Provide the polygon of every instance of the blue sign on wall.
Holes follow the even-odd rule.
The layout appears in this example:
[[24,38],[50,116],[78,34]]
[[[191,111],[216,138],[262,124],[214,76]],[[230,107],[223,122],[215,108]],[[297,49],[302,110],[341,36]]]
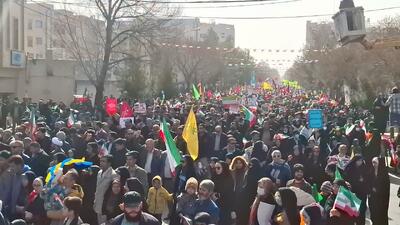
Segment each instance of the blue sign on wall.
[[318,109],[312,109],[308,110],[308,122],[309,128],[315,128],[319,129],[323,128],[323,115],[322,110]]
[[13,66],[17,66],[21,67],[23,65],[24,61],[24,56],[22,52],[18,51],[11,51],[11,65]]

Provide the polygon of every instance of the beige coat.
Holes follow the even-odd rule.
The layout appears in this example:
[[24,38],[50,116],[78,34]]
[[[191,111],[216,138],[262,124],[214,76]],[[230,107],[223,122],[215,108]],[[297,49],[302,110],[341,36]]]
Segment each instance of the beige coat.
[[118,178],[118,175],[111,167],[104,172],[101,169],[98,173],[97,178],[97,183],[95,195],[94,206],[94,211],[98,214],[102,214],[102,207],[105,193],[114,179]]

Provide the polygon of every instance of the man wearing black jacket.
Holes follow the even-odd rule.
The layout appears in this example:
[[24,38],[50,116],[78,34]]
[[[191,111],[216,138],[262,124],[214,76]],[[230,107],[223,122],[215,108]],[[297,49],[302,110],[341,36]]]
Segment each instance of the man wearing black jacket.
[[138,192],[132,191],[125,193],[122,206],[123,210],[123,214],[120,215],[116,217],[109,222],[109,225],[117,225],[128,224],[133,223],[131,224],[148,225],[161,225],[161,222],[151,215],[142,211],[142,206],[143,204],[141,196]]

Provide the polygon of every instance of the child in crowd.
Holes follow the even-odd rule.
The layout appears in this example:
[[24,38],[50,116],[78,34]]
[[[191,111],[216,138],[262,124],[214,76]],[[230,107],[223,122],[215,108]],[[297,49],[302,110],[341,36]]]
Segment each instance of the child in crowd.
[[148,194],[147,202],[148,206],[148,212],[158,219],[160,222],[162,219],[162,214],[165,213],[168,208],[168,202],[173,200],[173,195],[168,192],[162,185],[162,180],[160,176],[155,176],[152,181],[152,187],[149,189]]
[[176,210],[178,215],[180,215],[191,218],[194,217],[195,210],[194,205],[197,198],[198,182],[194,177],[190,177],[192,178],[189,178],[186,184],[185,190],[186,192],[179,195],[177,199],[177,208]]

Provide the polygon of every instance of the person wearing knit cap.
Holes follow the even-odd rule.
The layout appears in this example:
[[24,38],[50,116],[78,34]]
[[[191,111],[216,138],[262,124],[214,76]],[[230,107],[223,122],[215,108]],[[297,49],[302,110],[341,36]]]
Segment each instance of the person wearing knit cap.
[[333,187],[330,181],[325,181],[321,186],[320,190],[322,191],[320,193],[322,197],[322,200],[318,203],[322,206],[324,206],[326,202],[326,201],[330,195],[331,195],[333,191]]
[[192,177],[187,180],[185,188],[185,192],[180,194],[177,198],[177,204],[176,211],[177,215],[192,218],[195,216],[195,208],[194,206],[197,198],[198,182],[194,177]]
[[304,191],[310,194],[312,193],[312,189],[310,184],[304,179],[304,166],[301,164],[295,164],[293,168],[294,175],[294,179],[288,181],[286,186],[288,187],[292,187],[293,186],[299,188]]

